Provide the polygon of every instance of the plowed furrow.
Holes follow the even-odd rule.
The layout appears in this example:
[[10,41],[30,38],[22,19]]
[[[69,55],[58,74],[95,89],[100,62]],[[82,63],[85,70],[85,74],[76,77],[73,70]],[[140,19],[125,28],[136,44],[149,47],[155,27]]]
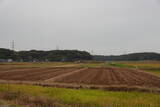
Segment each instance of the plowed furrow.
[[1,70],[0,75],[5,75],[18,73],[23,72],[30,70],[38,69],[40,68],[14,68],[9,70],[3,71],[2,72]]
[[126,78],[125,76],[124,78],[124,74],[120,71],[116,71],[117,75],[116,73],[116,78],[118,78],[119,84],[126,85],[128,81]]
[[142,81],[138,79],[136,78],[138,77],[136,77],[129,72],[125,71],[121,71],[122,75],[123,73],[123,78],[126,78],[127,82],[126,86],[127,85],[137,85],[142,83]]
[[14,68],[12,69],[8,68],[4,68],[0,70],[0,80],[11,80],[27,82],[36,82],[41,83],[39,82],[50,83],[54,83],[56,82],[57,84],[64,83],[67,85],[67,83],[70,83],[75,85],[79,84],[77,85],[87,84],[87,86],[92,86],[96,85],[97,86],[101,85],[102,86],[104,85],[108,87],[109,86],[113,86],[113,85],[117,86],[134,87],[140,86],[138,87],[153,88],[160,88],[160,78],[157,76],[149,74],[150,73],[141,72],[137,70],[131,69],[115,68],[111,67],[113,68],[81,68],[67,67],[65,68],[60,67],[56,68]]
[[117,84],[117,79],[114,74],[115,71],[111,70],[110,72],[111,80],[110,79],[111,83],[112,84]]
[[[146,73],[140,72],[138,72],[134,71],[136,72],[132,72],[131,71],[132,75],[137,76],[137,79],[142,80],[140,81],[144,83],[142,85],[152,86],[156,86],[160,87],[160,79],[158,77],[151,75],[150,75]],[[139,75],[139,76],[136,75],[140,74]]]
[[9,67],[10,68],[5,67],[1,67],[0,69],[0,73],[12,71],[22,69],[28,69],[26,68],[21,68]]
[[42,75],[45,75],[52,71],[57,70],[55,69],[48,68],[47,70],[47,68],[42,70],[37,71],[29,72],[23,75],[22,75],[11,77],[12,80],[24,80],[24,81],[28,80],[29,81],[36,80],[36,78]]
[[79,69],[68,73],[66,73],[62,75],[57,76],[46,80],[45,79],[46,83],[48,81],[56,81],[58,79],[63,78],[67,76],[71,75],[75,73],[77,73],[81,71],[88,69],[86,68],[81,68],[83,69]]
[[71,72],[75,70],[76,69],[58,69],[55,71],[51,71],[48,73],[42,74],[44,75],[39,75],[36,79],[36,80],[40,80],[43,81],[44,80],[45,81],[53,78],[57,76],[58,76]]
[[[90,84],[99,84],[99,82],[105,83],[104,82],[106,81],[100,81],[102,80],[98,77],[101,76],[102,76],[102,70],[97,70],[93,72],[91,71],[90,70],[90,75],[93,75],[90,77],[89,75],[87,79],[86,77],[86,80],[90,80],[91,81],[87,83]],[[96,80],[96,81],[95,82],[95,80]]]
[[3,79],[9,79],[13,77],[18,77],[23,75],[32,74],[32,73],[40,70],[45,70],[41,68],[36,68],[38,69],[29,69],[21,70],[13,72],[9,72],[1,74],[0,73],[0,78]]

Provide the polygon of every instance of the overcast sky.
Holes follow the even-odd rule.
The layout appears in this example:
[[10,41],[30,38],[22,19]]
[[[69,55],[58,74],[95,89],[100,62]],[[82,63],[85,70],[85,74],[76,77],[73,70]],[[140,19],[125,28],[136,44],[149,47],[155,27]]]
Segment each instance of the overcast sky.
[[94,54],[102,54],[106,55],[115,54],[121,54],[135,52],[160,52],[160,0],[0,0],[0,48],[10,48],[12,43],[10,43],[13,39],[15,42],[15,50],[29,50],[33,49],[46,50],[54,50],[57,46],[60,49],[72,49],[85,50],[91,52],[92,49]]

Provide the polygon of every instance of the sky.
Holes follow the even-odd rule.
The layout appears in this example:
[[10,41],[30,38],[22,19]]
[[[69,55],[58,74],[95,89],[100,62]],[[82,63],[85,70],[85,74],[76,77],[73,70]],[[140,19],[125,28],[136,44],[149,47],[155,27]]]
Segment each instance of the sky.
[[108,55],[115,55],[131,53],[136,52],[160,52],[160,0],[0,0],[0,48],[11,48],[11,41],[15,41],[15,50],[29,50],[33,49],[42,50],[67,49],[73,49],[84,50],[93,53],[91,54]]

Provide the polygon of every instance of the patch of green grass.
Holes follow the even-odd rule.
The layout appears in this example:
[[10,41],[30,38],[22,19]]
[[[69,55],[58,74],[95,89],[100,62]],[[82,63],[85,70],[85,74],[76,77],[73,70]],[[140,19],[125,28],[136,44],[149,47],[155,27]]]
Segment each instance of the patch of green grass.
[[150,69],[142,69],[143,71],[152,73],[157,75],[160,76],[160,70]]
[[111,63],[106,63],[106,66],[116,67],[123,68],[135,68],[135,66],[129,65],[124,64],[115,62],[109,62]]
[[81,89],[77,90],[73,89],[57,88],[47,87],[36,86],[26,85],[7,85],[1,84],[0,87],[0,92],[7,91],[5,90],[14,91],[18,91],[34,96],[42,96],[44,97],[57,99],[63,102],[64,104],[73,105],[77,106],[78,105],[81,107],[83,106],[88,107],[160,107],[160,95],[158,94],[149,93],[135,92],[114,92],[98,90],[93,90]]
[[21,68],[25,67],[26,69],[26,67],[30,68],[35,67],[53,67],[62,66],[62,67],[67,65],[71,65],[72,64],[73,65],[75,63],[69,62],[13,62],[11,63],[0,63],[0,67],[23,67]]
[[156,64],[152,64],[152,62],[149,63],[149,62],[144,63],[146,62],[109,62],[111,63],[106,63],[105,66],[115,67],[124,68],[134,68],[142,70],[145,72],[149,72],[160,76],[160,65],[158,62],[158,65],[156,61]]
[[87,67],[91,68],[96,67],[100,67],[104,66],[104,63],[85,63],[78,65],[81,67]]
[[158,61],[153,62],[155,61],[141,61],[143,62],[139,61],[141,62],[136,61],[138,62],[121,62],[121,64],[128,66],[132,66],[138,69],[143,70],[143,71],[152,73],[160,76],[160,62]]

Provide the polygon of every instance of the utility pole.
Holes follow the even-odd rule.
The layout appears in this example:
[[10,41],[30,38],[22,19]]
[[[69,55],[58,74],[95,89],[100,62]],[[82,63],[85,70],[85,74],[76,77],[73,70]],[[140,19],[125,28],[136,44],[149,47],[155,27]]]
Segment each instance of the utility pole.
[[12,60],[11,58],[12,61],[15,60],[15,54],[14,50],[15,46],[14,39],[11,43],[12,55],[11,56]]
[[93,49],[92,51],[91,49],[91,55],[95,54],[94,53]]
[[14,39],[11,43],[11,48],[13,52],[15,47],[14,41]]

